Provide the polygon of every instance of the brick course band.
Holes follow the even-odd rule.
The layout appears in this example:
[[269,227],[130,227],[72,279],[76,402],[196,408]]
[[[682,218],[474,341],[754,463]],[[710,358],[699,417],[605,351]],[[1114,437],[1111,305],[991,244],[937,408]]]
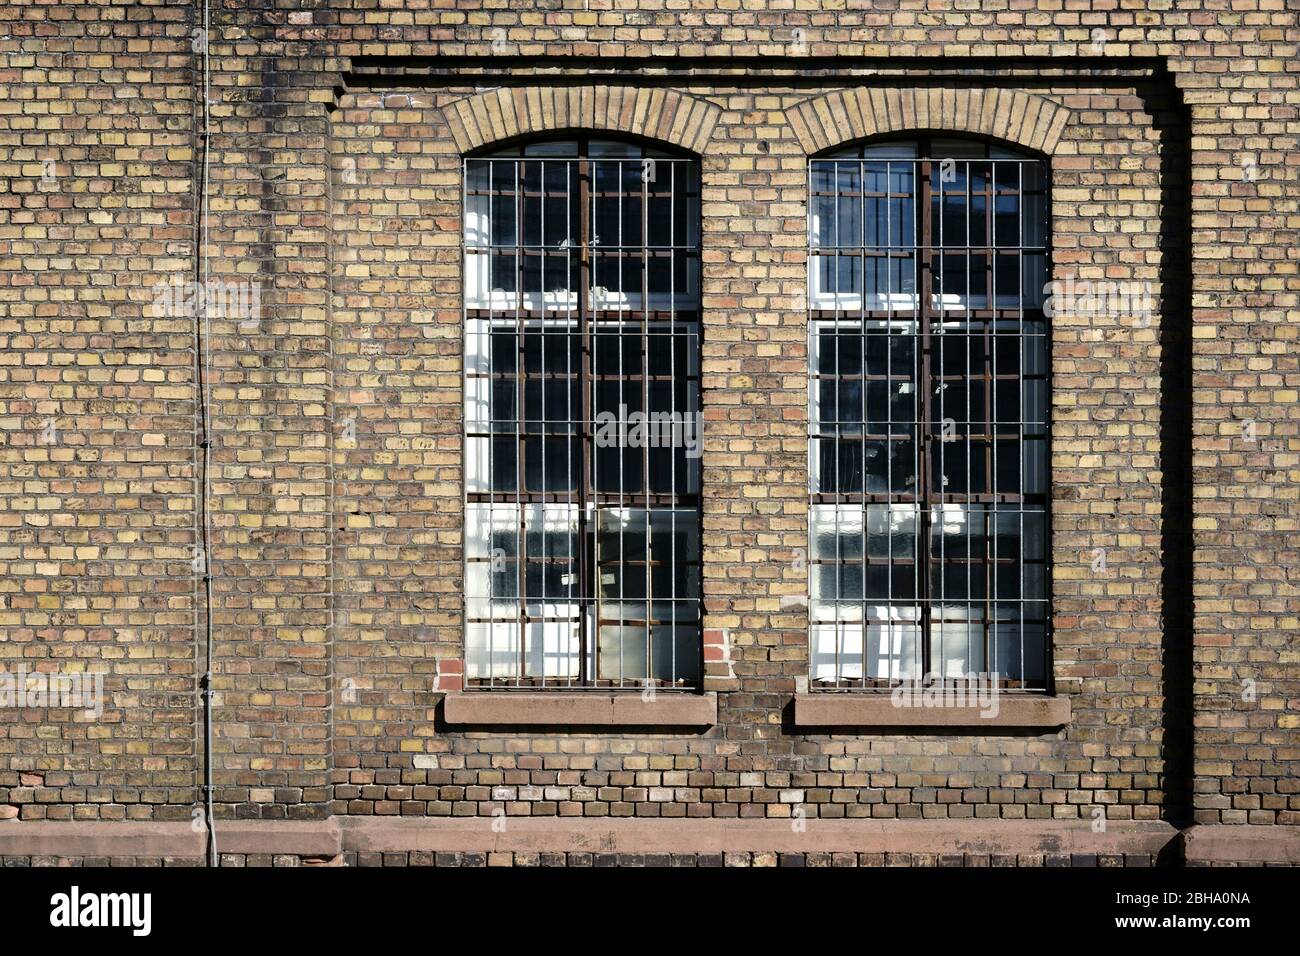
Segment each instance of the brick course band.
[[[493,819],[432,820],[337,817],[322,821],[218,821],[218,833],[223,855],[283,855],[330,860],[346,853],[611,853],[620,854],[835,853],[991,856],[1167,856],[1180,840],[1187,865],[1300,865],[1300,827],[1196,826],[1180,832],[1166,823],[1109,821],[1104,832],[1092,832],[1090,821],[808,821],[800,833],[787,821],[703,821],[570,820],[507,818],[504,829],[495,832]],[[0,825],[0,858],[202,859],[204,837],[185,823],[35,823]]]
[[[236,856],[289,857],[299,862],[340,865],[344,855],[371,854],[672,854],[865,854],[888,858],[899,856],[948,857],[1059,858],[1142,857],[1197,866],[1238,865],[1300,865],[1300,827],[1195,826],[1181,832],[1162,822],[1109,821],[1104,832],[1094,832],[1089,821],[807,821],[801,831],[779,820],[575,820],[507,818],[503,829],[491,819],[387,819],[368,817],[333,817],[323,821],[218,821],[223,866]],[[37,822],[0,825],[0,861],[33,859],[123,862],[166,859],[202,863],[204,839],[185,822]]]
[[[1164,822],[1109,822],[1104,833],[1093,833],[1089,820],[1063,821],[803,821],[797,830],[790,820],[620,820],[511,818],[443,819],[387,819],[371,817],[337,817],[322,821],[218,821],[217,832],[221,852],[331,856],[344,851],[548,852],[705,853],[776,851],[780,852],[981,853],[997,854],[1078,853],[1159,854],[1177,837],[1178,831]],[[38,823],[13,823],[0,828],[0,857],[31,855],[135,857],[202,856],[204,838],[186,823]]]

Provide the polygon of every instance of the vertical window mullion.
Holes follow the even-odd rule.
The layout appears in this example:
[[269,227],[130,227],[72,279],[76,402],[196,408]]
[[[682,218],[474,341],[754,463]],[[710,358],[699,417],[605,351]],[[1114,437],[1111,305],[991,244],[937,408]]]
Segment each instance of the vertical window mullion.
[[[540,461],[540,485],[541,499],[535,514],[540,517],[539,539],[541,543],[542,593],[538,596],[539,618],[536,623],[530,622],[530,628],[540,628],[542,668],[542,679],[547,677],[545,662],[547,622],[545,611],[545,553],[547,538],[548,504],[548,488],[546,462],[546,452],[552,424],[547,414],[547,392],[548,384],[547,345],[549,337],[546,292],[549,256],[546,223],[549,188],[547,178],[547,161],[541,158],[538,162],[539,196],[538,206],[539,224],[539,317],[538,321],[539,383],[539,427],[537,443]],[[562,290],[557,286],[555,306],[558,312]],[[523,652],[527,656],[528,650],[526,641]],[[539,635],[531,635],[535,641]]]
[[646,416],[648,441],[641,451],[642,465],[642,490],[648,500],[644,513],[645,527],[645,641],[646,653],[645,680],[647,684],[653,683],[654,675],[652,628],[652,542],[653,524],[649,499],[651,491],[650,476],[650,450],[654,442],[651,430],[649,390],[649,347],[650,295],[649,280],[650,258],[648,222],[650,213],[648,172],[651,168],[643,160],[641,166],[641,238],[642,267],[641,272],[641,333],[639,337],[642,409]]
[[1018,570],[1020,581],[1018,596],[1018,611],[1019,621],[1018,640],[1021,660],[1020,673],[1022,680],[1026,673],[1024,656],[1025,644],[1025,620],[1024,527],[1024,515],[1026,504],[1024,481],[1027,459],[1027,448],[1025,440],[1026,399],[1024,387],[1024,364],[1027,350],[1026,345],[1024,315],[1024,281],[1023,277],[1024,259],[1024,163],[1019,163],[1018,168],[1017,205],[1022,218],[1020,244],[1017,253],[1018,276],[1017,343],[1020,359],[1017,368],[1017,424],[1019,455],[1019,463],[1017,479],[1019,527]]
[[523,267],[527,251],[524,247],[523,219],[525,162],[521,159],[514,162],[515,178],[515,319],[517,352],[516,361],[516,411],[515,415],[516,459],[515,506],[516,516],[516,567],[519,623],[517,628],[518,640],[518,661],[515,678],[516,685],[523,681],[526,673],[525,650],[528,622],[526,599],[526,564],[527,552],[526,523],[526,439],[524,435],[525,394],[527,390],[528,378],[525,356],[525,341],[523,315],[525,296]]
[[[576,340],[572,295],[572,291],[566,293],[565,305],[564,340],[565,371],[564,384],[566,422],[564,431],[566,464],[564,521],[566,548],[566,573],[562,581],[567,582],[564,605],[567,618],[563,628],[564,644],[567,655],[574,647],[573,639],[578,626],[573,616],[582,617],[582,604],[574,601],[576,535],[578,526],[574,505],[575,490],[580,484],[575,479],[573,449],[575,432],[581,435],[583,427],[575,424],[573,402],[574,371],[573,366],[573,348]],[[572,190],[575,161],[569,160],[564,163],[564,206],[565,214],[563,274],[566,288],[572,283],[572,252],[574,244],[572,213]],[[580,673],[582,650],[580,644],[576,647]],[[571,686],[573,681],[571,668],[565,682]]]
[[835,503],[833,513],[836,554],[834,579],[835,672],[840,675],[843,671],[841,660],[841,647],[845,637],[845,630],[842,623],[843,586],[843,544],[840,526],[841,502],[844,496],[843,480],[841,475],[842,441],[844,424],[843,395],[839,360],[840,332],[839,310],[844,299],[841,290],[841,266],[839,172],[839,162],[832,165],[832,244],[834,259],[834,299],[836,306],[836,320],[833,326],[833,367],[832,380],[835,398],[834,407],[835,411],[833,448]]
[[[870,416],[867,337],[867,236],[866,232],[867,212],[866,162],[860,157],[856,160],[858,189],[858,232],[857,241],[859,256],[859,319],[857,329],[858,348],[861,358],[858,373],[860,377],[860,398],[862,405],[860,441],[862,445],[861,499],[858,505],[861,555],[861,577],[858,616],[862,685],[866,686],[869,667],[869,610],[868,598],[869,564],[866,447]],[[888,425],[884,445],[887,474],[890,447]]]
[[[670,421],[676,421],[676,283],[676,177],[677,163],[668,163],[669,174],[668,261],[668,334],[667,344],[669,367],[668,393]],[[676,546],[678,522],[680,511],[676,504],[677,489],[676,478],[676,448],[671,446],[669,457],[669,490],[674,503],[669,524],[669,541],[670,623],[669,628],[670,674],[672,683],[676,685],[677,671],[677,555]],[[683,428],[683,440],[686,433]],[[702,435],[696,438],[702,441]]]
[[993,659],[995,648],[992,641],[997,573],[996,554],[994,546],[999,509],[994,462],[997,441],[994,410],[996,379],[993,332],[997,320],[996,273],[998,252],[994,227],[996,208],[996,175],[998,163],[989,159],[985,184],[985,222],[986,270],[984,282],[988,312],[981,331],[983,347],[983,428],[985,443],[982,465],[983,483],[989,503],[985,510],[983,559],[984,565],[984,594],[982,632],[983,654],[983,670],[990,675],[994,672]]
[[594,370],[594,337],[589,320],[589,291],[592,273],[591,252],[591,227],[594,198],[591,194],[591,165],[584,140],[580,142],[576,161],[579,189],[579,279],[577,293],[577,313],[582,371],[580,393],[582,406],[581,445],[584,456],[578,510],[579,581],[579,683],[586,686],[599,672],[599,640],[593,645],[592,629],[597,631],[600,608],[599,570],[596,564],[595,541],[599,528],[593,524],[594,479],[596,464],[593,427]]
[[[972,556],[973,521],[976,512],[974,483],[971,479],[973,434],[973,423],[970,406],[970,358],[972,329],[974,321],[972,269],[973,247],[971,232],[971,165],[968,159],[965,166],[963,230],[965,234],[964,267],[965,278],[964,333],[960,339],[963,349],[962,378],[959,387],[966,392],[964,432],[966,491],[966,503],[963,518],[966,534],[966,541],[963,560],[966,572],[965,615],[963,626],[965,637],[965,660],[969,664],[972,658],[971,643],[971,622],[974,612],[972,597],[974,574],[974,562]],[[946,660],[941,678],[946,679]]]
[[[893,285],[893,266],[894,256],[892,208],[892,165],[887,159],[884,165],[884,199],[885,221],[884,243],[885,257],[885,304],[882,342],[885,354],[886,466],[886,495],[887,595],[884,618],[881,628],[886,654],[886,684],[892,686],[894,678],[895,603],[896,599],[894,587],[896,572],[893,544],[893,520],[896,504],[895,484],[893,472],[893,451],[895,438],[893,409],[894,383],[892,371],[895,292]],[[868,520],[864,511],[864,548],[869,546]],[[865,371],[867,343],[864,336],[863,346]],[[863,686],[867,686],[865,666]],[[901,657],[901,636],[903,632],[899,627]]]
[[815,160],[805,166],[805,192],[808,198],[808,217],[806,225],[806,240],[808,247],[808,269],[806,279],[808,290],[808,312],[805,339],[809,365],[807,390],[808,414],[806,460],[808,473],[807,484],[810,501],[807,529],[806,572],[807,576],[809,631],[808,643],[809,679],[815,679],[818,673],[815,655],[820,646],[820,630],[814,584],[819,570],[817,527],[819,485],[820,433],[819,371],[818,322],[814,314],[820,295],[820,255],[814,250],[820,248],[817,232],[820,222],[817,211],[819,204],[815,195],[817,169]]
[[[618,461],[619,482],[618,489],[619,500],[618,557],[620,564],[617,575],[619,616],[618,631],[620,637],[618,644],[618,677],[615,685],[621,686],[625,675],[624,632],[624,622],[626,611],[626,584],[627,580],[625,527],[627,523],[626,489],[627,485],[625,448],[620,443]],[[615,194],[617,217],[617,237],[613,254],[620,295],[618,306],[617,335],[617,378],[620,403],[626,391],[626,376],[624,362],[624,345],[625,323],[624,305],[625,297],[622,255],[624,247],[623,206],[623,165],[621,160],[613,160],[617,172]],[[606,291],[606,305],[609,298]]]
[[[919,263],[922,279],[918,305],[920,369],[918,373],[920,402],[920,426],[917,430],[919,461],[917,485],[921,526],[918,554],[918,595],[921,645],[917,667],[921,678],[930,667],[932,612],[930,602],[932,571],[932,527],[933,521],[931,495],[932,461],[932,441],[931,316],[931,306],[933,291],[933,261],[931,207],[931,162],[926,158],[917,163],[914,187],[919,193],[918,203]],[[928,155],[928,150],[923,144],[922,153]]]

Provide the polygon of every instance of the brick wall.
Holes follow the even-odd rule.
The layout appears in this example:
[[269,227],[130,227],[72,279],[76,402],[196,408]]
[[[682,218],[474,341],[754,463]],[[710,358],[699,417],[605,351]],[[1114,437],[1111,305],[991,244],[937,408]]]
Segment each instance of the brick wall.
[[[106,710],[94,721],[64,709],[0,708],[0,814],[25,820],[189,821],[200,798],[206,614],[211,611],[217,818],[322,819],[330,815],[976,818],[1134,822],[1300,825],[1297,547],[1300,164],[1297,12],[1281,2],[1059,6],[828,3],[804,11],[565,0],[519,10],[488,3],[375,5],[337,0],[286,11],[258,3],[212,7],[208,218],[197,213],[203,170],[201,57],[193,53],[201,6],[12,3],[0,17],[0,665],[105,671]],[[919,127],[991,133],[1050,155],[1054,278],[1149,282],[1162,298],[1156,322],[1066,317],[1052,324],[1054,678],[1073,716],[1058,734],[808,734],[790,723],[790,698],[807,672],[806,549],[806,154],[880,130]],[[464,149],[520,132],[629,125],[703,157],[704,608],[707,633],[725,633],[728,660],[709,662],[720,720],[701,733],[453,731],[438,716],[444,681],[462,657],[460,157]],[[209,276],[260,292],[258,321],[156,314],[153,287],[194,278],[204,259]],[[205,479],[199,369],[207,370],[209,463]]]

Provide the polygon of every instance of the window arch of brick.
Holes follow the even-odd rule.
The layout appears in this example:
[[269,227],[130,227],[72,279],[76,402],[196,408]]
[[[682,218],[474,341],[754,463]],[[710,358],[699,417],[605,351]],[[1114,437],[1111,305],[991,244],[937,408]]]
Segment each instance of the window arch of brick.
[[875,88],[840,90],[803,101],[784,111],[788,122],[807,155],[812,156],[853,142],[893,134],[908,134],[920,131],[940,131],[950,135],[969,134],[990,138],[1050,156],[1059,152],[1064,131],[1070,126],[1071,110],[1045,97],[1017,90],[946,88]]
[[442,109],[452,136],[460,152],[467,155],[489,145],[521,138],[576,130],[656,141],[702,156],[722,110],[716,105],[672,90],[613,86],[573,87],[528,86],[495,89],[459,100]]

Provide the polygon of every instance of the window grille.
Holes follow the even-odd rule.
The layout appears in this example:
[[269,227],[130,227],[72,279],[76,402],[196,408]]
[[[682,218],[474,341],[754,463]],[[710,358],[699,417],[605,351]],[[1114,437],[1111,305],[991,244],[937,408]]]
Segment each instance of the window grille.
[[581,138],[537,143],[465,160],[466,677],[475,687],[693,688],[700,678],[700,469],[699,360],[700,180],[696,161],[628,143]]
[[809,162],[810,525],[810,650],[812,686],[825,689],[885,688],[903,681],[962,682],[974,673],[1008,688],[1045,689],[1048,675],[1048,346],[1044,296],[1048,274],[1046,163],[982,142],[923,137],[858,147]]

